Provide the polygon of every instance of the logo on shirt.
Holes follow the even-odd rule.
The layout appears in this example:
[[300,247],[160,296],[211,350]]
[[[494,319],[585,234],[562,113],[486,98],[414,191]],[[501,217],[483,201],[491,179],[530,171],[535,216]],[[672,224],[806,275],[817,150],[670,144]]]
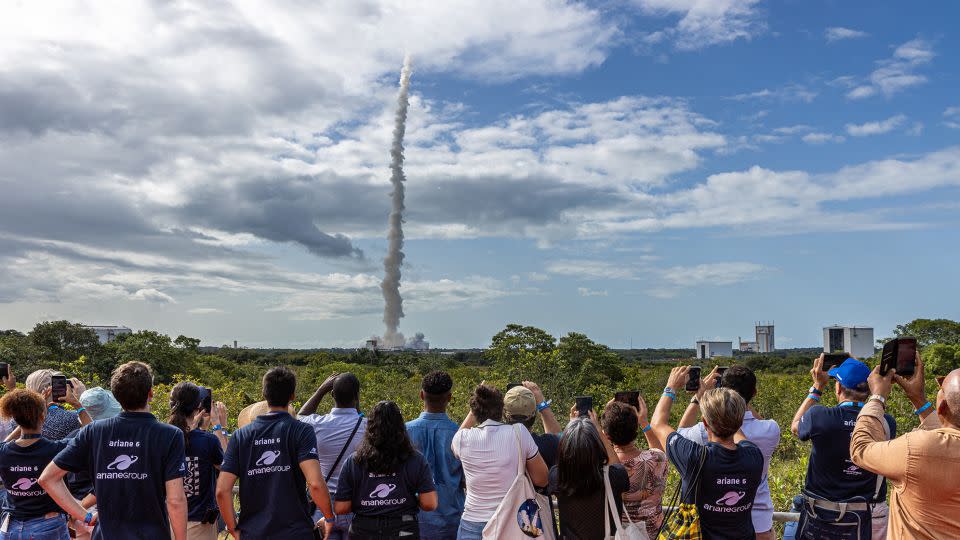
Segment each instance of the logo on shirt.
[[370,493],[369,498],[379,498],[383,499],[390,495],[396,488],[396,484],[380,484]]
[[730,491],[717,500],[716,505],[723,505],[731,507],[735,505],[746,495],[745,491],[736,492]]
[[862,470],[856,465],[852,465],[843,470],[844,474],[854,476],[859,476],[863,474]]
[[112,462],[107,466],[107,470],[116,470],[123,471],[127,470],[130,466],[138,461],[139,456],[130,456],[121,454]]
[[24,491],[32,487],[37,482],[37,478],[21,478],[14,483],[10,486],[15,490]]
[[260,457],[255,464],[258,467],[271,465],[276,461],[280,455],[280,451],[276,450],[266,450]]

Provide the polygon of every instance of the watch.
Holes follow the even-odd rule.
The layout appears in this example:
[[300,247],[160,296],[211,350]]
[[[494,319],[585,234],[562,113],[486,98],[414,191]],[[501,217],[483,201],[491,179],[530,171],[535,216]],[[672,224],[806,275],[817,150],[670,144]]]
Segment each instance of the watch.
[[700,405],[700,403],[697,397],[697,396],[694,395],[690,400],[690,403],[694,405]]
[[877,394],[873,394],[868,397],[867,401],[873,400],[878,401],[885,407],[886,401],[886,397]]
[[807,393],[811,393],[810,394],[822,395],[822,390],[815,387],[816,386],[811,386]]

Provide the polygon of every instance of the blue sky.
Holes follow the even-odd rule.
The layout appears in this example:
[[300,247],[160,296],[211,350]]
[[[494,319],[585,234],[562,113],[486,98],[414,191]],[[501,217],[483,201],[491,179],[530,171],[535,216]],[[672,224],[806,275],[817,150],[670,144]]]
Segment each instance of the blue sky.
[[955,282],[960,201],[960,42],[957,3],[722,0],[513,1],[423,3],[365,0],[349,3],[237,3],[218,8],[146,2],[84,4],[52,12],[41,3],[0,7],[0,199],[0,327],[28,329],[39,320],[64,318],[94,324],[119,324],[199,337],[208,345],[237,341],[248,346],[356,346],[382,331],[380,290],[389,191],[389,144],[399,68],[405,51],[413,56],[414,70],[406,146],[407,197],[403,333],[423,332],[435,346],[479,347],[510,321],[536,325],[558,335],[577,330],[613,347],[691,346],[697,338],[750,338],[754,320],[776,320],[779,346],[820,346],[822,325],[840,323],[875,326],[879,337],[916,316],[960,319]]

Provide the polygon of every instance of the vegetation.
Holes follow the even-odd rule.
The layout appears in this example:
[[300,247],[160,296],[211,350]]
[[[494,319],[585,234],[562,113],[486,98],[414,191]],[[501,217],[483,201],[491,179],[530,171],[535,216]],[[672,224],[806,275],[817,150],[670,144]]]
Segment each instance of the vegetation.
[[[113,367],[130,360],[141,360],[153,366],[157,379],[153,409],[160,419],[167,417],[169,389],[179,380],[189,380],[212,388],[216,400],[225,402],[234,419],[241,408],[260,399],[259,379],[269,366],[285,364],[298,372],[298,396],[304,399],[332,372],[353,371],[363,383],[361,408],[369,409],[380,399],[396,400],[409,419],[420,413],[418,394],[421,375],[435,369],[446,369],[455,380],[450,416],[459,421],[467,412],[468,398],[474,386],[484,380],[503,388],[511,381],[532,380],[538,382],[562,418],[576,395],[592,395],[600,407],[618,390],[639,389],[651,407],[659,396],[675,358],[692,356],[692,350],[647,350],[613,351],[576,332],[557,338],[537,328],[512,324],[493,337],[489,348],[481,352],[412,352],[386,353],[363,350],[260,350],[199,347],[199,340],[183,336],[174,338],[152,331],[140,331],[101,346],[92,331],[66,321],[42,322],[26,335],[16,331],[0,331],[0,361],[9,362],[21,383],[29,372],[42,367],[55,367],[92,385],[107,385]],[[792,350],[763,355],[746,354],[718,361],[724,365],[743,363],[758,372],[760,391],[753,404],[758,415],[776,420],[782,428],[781,444],[772,461],[769,480],[776,509],[786,510],[801,486],[805,473],[809,448],[790,434],[790,423],[811,382],[808,373],[817,350]],[[928,395],[935,395],[934,375],[943,375],[960,366],[960,322],[922,319],[898,326],[893,335],[914,335],[919,338],[928,374]],[[888,406],[902,432],[917,426],[910,403],[897,391]],[[674,409],[674,422],[678,421],[684,407],[682,399]],[[828,406],[833,399],[829,394],[823,400]],[[714,362],[702,365],[708,371]]]

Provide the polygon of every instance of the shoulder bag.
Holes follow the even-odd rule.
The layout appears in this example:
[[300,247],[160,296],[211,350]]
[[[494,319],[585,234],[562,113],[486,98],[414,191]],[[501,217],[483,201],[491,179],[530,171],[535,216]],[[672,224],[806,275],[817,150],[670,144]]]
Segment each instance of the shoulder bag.
[[[679,500],[679,505],[664,518],[663,525],[658,536],[658,540],[702,540],[701,524],[696,502],[696,495],[699,489],[701,477],[707,453],[707,447],[702,445],[701,455],[696,474],[692,483],[684,494]],[[694,497],[694,503],[683,503],[692,493]],[[681,487],[678,487],[678,496],[682,488],[682,480]]]
[[[605,540],[650,540],[646,530],[645,522],[634,523],[627,512],[622,513],[627,517],[628,525],[623,525],[619,517],[609,478],[609,466],[604,466],[602,470],[605,491],[606,509],[604,513],[605,521]],[[614,520],[615,528],[611,536],[610,520],[611,515],[618,517]]]

